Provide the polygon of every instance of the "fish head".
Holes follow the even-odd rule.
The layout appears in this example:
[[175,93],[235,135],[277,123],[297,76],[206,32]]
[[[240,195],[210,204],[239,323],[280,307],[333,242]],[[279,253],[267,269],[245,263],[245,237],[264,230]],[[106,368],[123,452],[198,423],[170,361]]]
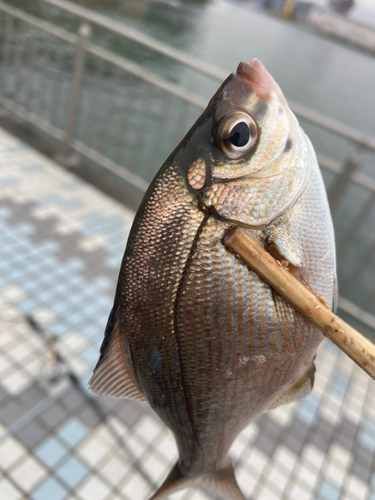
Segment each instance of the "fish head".
[[207,108],[188,134],[173,156],[173,161],[182,168],[186,177],[186,184],[191,194],[198,197],[202,207],[210,210],[220,218],[229,220],[245,227],[259,227],[269,224],[292,206],[307,186],[310,173],[310,162],[314,155],[311,145],[299,125],[297,120],[291,111],[281,90],[262,63],[255,58],[250,63],[240,62],[236,72],[229,76],[210,101]]

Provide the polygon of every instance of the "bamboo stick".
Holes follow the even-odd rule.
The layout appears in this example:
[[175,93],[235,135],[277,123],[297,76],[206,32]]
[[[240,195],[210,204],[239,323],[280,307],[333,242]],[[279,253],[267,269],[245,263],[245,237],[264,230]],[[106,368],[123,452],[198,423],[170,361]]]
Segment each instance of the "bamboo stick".
[[375,346],[360,333],[333,313],[323,301],[318,298],[275,259],[260,245],[242,229],[236,228],[224,238],[225,245],[240,257],[244,262],[273,288],[288,302],[346,354],[375,380]]

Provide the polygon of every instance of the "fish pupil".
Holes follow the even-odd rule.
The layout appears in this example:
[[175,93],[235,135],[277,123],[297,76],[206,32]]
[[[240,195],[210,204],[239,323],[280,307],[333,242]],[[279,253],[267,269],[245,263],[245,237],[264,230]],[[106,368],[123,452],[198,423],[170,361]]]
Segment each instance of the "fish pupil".
[[237,147],[242,147],[246,145],[249,141],[250,135],[250,133],[248,125],[244,122],[239,122],[241,123],[236,124],[231,131],[229,136],[229,140],[232,144],[233,145]]

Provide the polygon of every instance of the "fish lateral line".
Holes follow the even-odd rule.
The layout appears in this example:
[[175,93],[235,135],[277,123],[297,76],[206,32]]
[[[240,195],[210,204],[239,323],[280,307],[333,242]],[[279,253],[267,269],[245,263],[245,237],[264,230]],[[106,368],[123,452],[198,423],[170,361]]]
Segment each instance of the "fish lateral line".
[[178,326],[178,307],[185,279],[196,251],[200,236],[210,216],[208,213],[206,213],[198,228],[193,241],[181,275],[175,298],[173,312],[173,317],[174,333],[176,341],[180,370],[180,375],[185,402],[185,407],[191,427],[194,439],[199,449],[202,451],[202,447],[199,440],[194,424],[193,413],[191,408],[185,383],[184,367],[182,360],[182,349]]

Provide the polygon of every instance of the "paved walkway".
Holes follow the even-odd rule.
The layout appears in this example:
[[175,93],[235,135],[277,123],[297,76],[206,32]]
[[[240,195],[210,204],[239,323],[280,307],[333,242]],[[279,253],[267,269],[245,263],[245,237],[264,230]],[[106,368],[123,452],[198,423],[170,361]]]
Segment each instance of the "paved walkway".
[[[84,386],[97,359],[105,325],[112,303],[117,276],[127,236],[134,214],[4,131],[0,129],[0,493],[1,500],[31,499],[36,500],[145,500],[163,478],[176,458],[174,440],[169,432],[145,405],[115,399],[90,397]],[[232,449],[238,480],[247,497],[258,500],[294,500],[325,499],[375,500],[375,383],[332,345],[326,342],[319,351],[314,392],[300,403],[285,406],[263,416],[240,435]],[[77,377],[64,377],[55,384],[46,383],[46,376],[55,368],[53,347],[48,349],[53,336],[61,360]],[[172,498],[202,500],[211,498],[197,487],[177,494]]]

